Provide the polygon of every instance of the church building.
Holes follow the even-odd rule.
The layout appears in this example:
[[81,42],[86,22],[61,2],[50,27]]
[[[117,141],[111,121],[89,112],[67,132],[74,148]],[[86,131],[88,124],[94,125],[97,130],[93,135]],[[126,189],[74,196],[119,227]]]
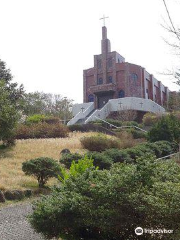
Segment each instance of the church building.
[[67,123],[70,125],[79,123],[83,124],[100,119],[105,119],[113,112],[117,112],[128,109],[137,111],[142,116],[147,112],[151,112],[163,114],[165,112],[165,108],[170,92],[168,88],[166,87],[151,74],[146,71],[146,69],[138,65],[126,62],[124,57],[115,51],[111,51],[111,45],[110,41],[107,37],[107,30],[106,26],[102,26],[101,54],[98,55],[94,55],[94,66],[83,71],[83,103],[73,105],[73,118]]
[[84,102],[95,102],[95,107],[99,109],[103,107],[107,103],[109,99],[114,99],[128,97],[135,97],[147,99],[150,99],[162,106],[166,106],[167,99],[169,94],[169,89],[166,87],[151,74],[148,73],[145,68],[135,64],[125,62],[125,58],[115,51],[111,51],[111,45],[110,41],[107,37],[107,29],[104,25],[102,28],[101,54],[94,56],[94,67],[84,70],[83,78],[84,90]]

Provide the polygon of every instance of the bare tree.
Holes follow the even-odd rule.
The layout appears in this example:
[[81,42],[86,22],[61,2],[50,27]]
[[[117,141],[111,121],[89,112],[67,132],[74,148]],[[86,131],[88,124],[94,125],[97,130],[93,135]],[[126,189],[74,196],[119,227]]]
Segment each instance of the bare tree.
[[[166,26],[163,25],[163,26],[174,38],[173,42],[168,42],[170,41],[165,40],[166,43],[173,48],[177,56],[178,55],[179,57],[180,53],[180,28],[176,28],[172,18],[170,12],[166,3],[166,0],[162,0],[166,10],[169,19],[170,25],[166,24]],[[172,71],[168,71],[165,75],[173,76],[175,79],[175,83],[180,86],[180,68],[176,68],[178,69]]]
[[117,114],[116,119],[120,121],[132,121],[136,120],[137,116],[137,111],[135,110],[125,109],[125,108],[122,110],[117,112]]

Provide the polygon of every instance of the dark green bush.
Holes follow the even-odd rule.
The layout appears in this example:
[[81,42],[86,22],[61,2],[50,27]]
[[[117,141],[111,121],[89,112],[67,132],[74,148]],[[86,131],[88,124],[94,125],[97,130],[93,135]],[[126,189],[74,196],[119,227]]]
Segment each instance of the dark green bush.
[[47,182],[49,178],[56,177],[58,177],[57,176],[59,172],[59,164],[54,160],[50,158],[44,157],[40,157],[42,158],[38,158],[27,161],[22,163],[22,168],[23,172],[27,175],[31,175],[35,177],[38,181],[39,185],[39,187],[43,187]]
[[113,159],[109,156],[105,155],[107,154],[96,152],[89,152],[87,155],[88,157],[93,159],[93,163],[95,167],[97,167],[101,170],[106,169],[110,169],[110,167],[111,167],[113,163]]
[[96,151],[100,152],[110,148],[119,148],[120,144],[119,140],[114,138],[108,138],[106,135],[102,134],[98,134],[100,135],[96,135],[88,137],[84,137],[81,139],[81,143],[84,148],[90,151]]
[[122,125],[125,126],[134,126],[139,127],[139,124],[135,121],[124,121]]
[[147,136],[147,133],[139,130],[133,129],[130,130],[130,131],[132,134],[134,139],[145,138],[146,140]]
[[95,152],[88,152],[88,153],[84,155],[80,155],[79,153],[65,154],[62,155],[60,159],[60,163],[64,164],[66,168],[68,168],[69,169],[73,161],[75,161],[76,164],[78,161],[86,156],[89,158],[92,158],[94,166],[99,168],[100,170],[105,169],[109,169],[113,163],[113,160],[108,156],[103,153]]
[[174,148],[175,148],[175,145],[169,142],[165,141],[159,141],[155,142],[155,143],[157,147],[158,147],[161,152],[161,157],[162,157],[172,154],[176,152]]
[[63,154],[60,159],[60,163],[64,164],[66,168],[67,168],[69,169],[73,161],[78,162],[78,160],[83,158],[83,155],[81,155],[78,153],[69,153],[67,154]]
[[169,115],[167,116],[163,116],[148,133],[148,137],[149,141],[153,142],[158,141],[164,140],[167,141],[172,142],[174,141],[178,143],[180,142],[180,123],[179,119],[175,116],[173,115]]
[[18,139],[23,139],[40,138],[64,138],[68,136],[69,131],[67,127],[67,126],[64,125],[60,123],[55,124],[51,124],[43,123],[40,122],[40,123],[29,125],[20,124],[17,128],[16,130],[16,134],[15,138]]
[[109,149],[103,152],[103,153],[112,159],[113,163],[116,163],[121,162],[119,163],[126,162],[130,162],[133,160],[129,157],[131,156],[124,150],[114,149]]
[[[57,187],[50,196],[45,197],[34,204],[33,208],[34,210],[30,217],[30,222],[37,232],[43,233],[46,237],[50,238],[54,237],[69,240],[132,240],[138,240],[139,236],[135,235],[134,229],[138,226],[145,228],[149,226],[156,229],[173,229],[173,239],[179,240],[180,228],[180,190],[179,186],[180,178],[180,168],[178,164],[168,161],[155,161],[150,155],[138,160],[136,165],[125,164],[119,163],[109,170],[99,171],[87,171],[75,178],[69,178],[62,187]],[[157,239],[157,235],[153,236],[146,234],[142,239]],[[166,240],[170,239],[169,234],[164,234],[162,239]]]

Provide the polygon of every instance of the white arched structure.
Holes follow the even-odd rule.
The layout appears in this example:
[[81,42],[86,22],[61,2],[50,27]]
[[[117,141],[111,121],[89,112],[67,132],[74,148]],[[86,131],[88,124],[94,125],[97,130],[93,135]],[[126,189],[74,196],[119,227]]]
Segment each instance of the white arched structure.
[[78,122],[85,123],[85,124],[91,121],[94,121],[98,119],[96,117],[103,119],[107,119],[105,118],[112,112],[126,110],[134,110],[139,111],[157,113],[162,114],[166,113],[164,108],[153,101],[149,99],[138,98],[134,97],[124,97],[126,98],[111,99],[105,104],[103,108],[94,110],[94,103],[92,103],[76,104],[73,109],[73,112],[75,116],[68,122],[68,125],[72,125],[78,123]]

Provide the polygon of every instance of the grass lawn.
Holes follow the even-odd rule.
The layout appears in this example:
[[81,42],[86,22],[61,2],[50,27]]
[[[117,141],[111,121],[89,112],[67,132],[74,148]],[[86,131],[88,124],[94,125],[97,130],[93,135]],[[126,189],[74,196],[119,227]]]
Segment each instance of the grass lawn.
[[[37,182],[33,177],[27,176],[22,172],[22,162],[35,158],[44,156],[53,158],[58,161],[60,157],[60,153],[62,149],[67,148],[72,152],[77,152],[82,153],[86,151],[81,147],[80,139],[84,136],[89,136],[96,133],[81,133],[75,132],[70,134],[69,138],[45,139],[18,140],[17,141],[15,147],[9,150],[0,150],[0,189],[3,190],[11,189],[9,190],[18,189],[20,190],[25,189],[31,189],[39,187],[38,186]],[[57,179],[51,179],[48,183],[49,186],[57,183]]]

